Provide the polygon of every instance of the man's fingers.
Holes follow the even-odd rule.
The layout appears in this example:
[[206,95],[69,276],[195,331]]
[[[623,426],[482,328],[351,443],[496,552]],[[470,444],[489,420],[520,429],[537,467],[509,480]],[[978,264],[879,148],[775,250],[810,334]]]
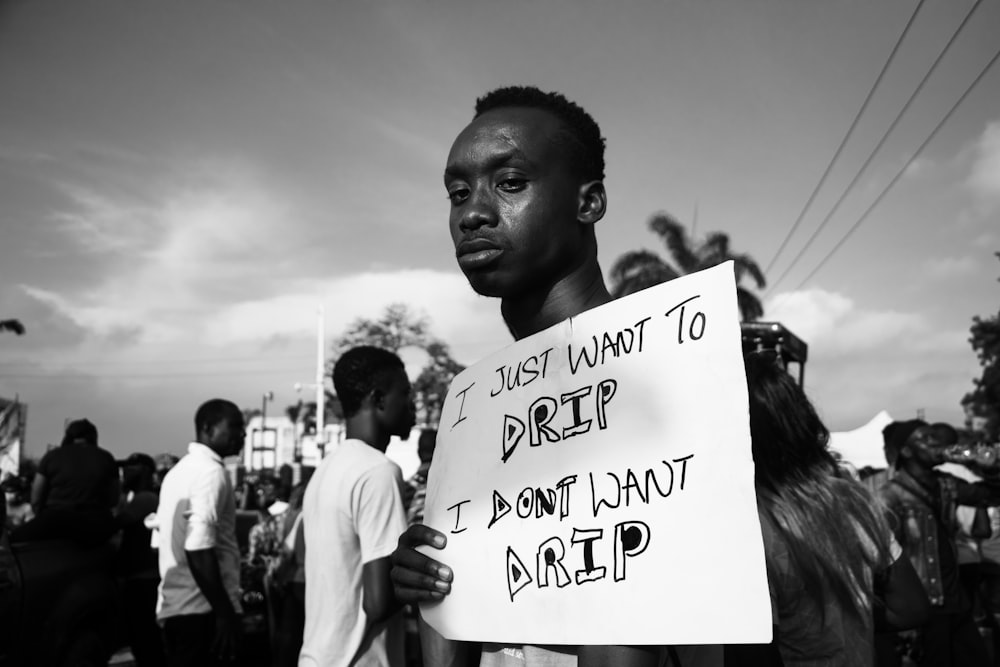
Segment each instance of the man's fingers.
[[414,547],[427,545],[442,549],[446,542],[445,535],[426,526],[418,524],[408,528],[399,539],[398,546],[391,556],[392,567],[390,574],[396,596],[402,601],[410,603],[425,601],[439,600],[450,592],[453,574],[450,568],[418,551]]
[[442,533],[422,524],[414,524],[407,529],[400,537],[398,543],[399,550],[406,548],[411,548],[419,546],[431,546],[439,549],[444,547],[446,543],[446,537]]
[[393,567],[390,571],[390,577],[397,589],[414,589],[441,594],[449,594],[451,587],[451,581],[450,570],[448,578],[443,578],[434,574],[428,574],[411,568],[401,567]]
[[399,547],[391,554],[390,561],[394,568],[406,569],[437,577],[450,582],[452,575],[451,569],[439,562],[411,548]]

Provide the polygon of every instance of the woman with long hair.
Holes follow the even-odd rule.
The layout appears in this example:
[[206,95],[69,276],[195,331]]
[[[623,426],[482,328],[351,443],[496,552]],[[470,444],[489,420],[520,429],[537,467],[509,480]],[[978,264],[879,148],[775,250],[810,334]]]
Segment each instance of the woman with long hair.
[[870,492],[839,466],[837,458],[829,448],[829,432],[804,392],[771,353],[755,353],[746,357],[750,421],[758,505],[771,593],[774,640],[769,646],[726,647],[726,665],[871,666],[875,661],[873,642],[875,629],[903,629],[923,623],[930,605],[915,574],[892,537],[883,508]]

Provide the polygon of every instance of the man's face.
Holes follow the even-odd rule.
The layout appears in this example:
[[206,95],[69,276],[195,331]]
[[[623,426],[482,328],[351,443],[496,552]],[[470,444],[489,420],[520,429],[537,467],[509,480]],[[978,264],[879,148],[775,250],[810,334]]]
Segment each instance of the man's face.
[[390,385],[384,396],[384,404],[382,410],[384,423],[391,435],[395,435],[401,438],[407,438],[416,421],[415,414],[415,406],[412,396],[411,385],[404,371],[399,370],[394,376]]
[[912,458],[928,467],[932,467],[943,462],[944,458],[940,440],[929,426],[919,426],[908,438],[906,444]]
[[268,480],[260,483],[255,490],[259,508],[269,508],[277,499],[277,489],[273,481]]
[[560,121],[547,111],[525,108],[501,108],[484,113],[463,130],[452,145],[445,173],[445,184],[451,204],[449,225],[459,265],[475,291],[485,296],[516,297],[548,289],[585,260],[584,244],[587,227],[578,220],[581,182],[570,163],[568,151],[553,138],[561,131]]
[[242,415],[237,414],[221,421],[213,427],[211,435],[212,444],[216,446],[216,450],[223,456],[232,456],[240,453],[244,445],[246,434]]

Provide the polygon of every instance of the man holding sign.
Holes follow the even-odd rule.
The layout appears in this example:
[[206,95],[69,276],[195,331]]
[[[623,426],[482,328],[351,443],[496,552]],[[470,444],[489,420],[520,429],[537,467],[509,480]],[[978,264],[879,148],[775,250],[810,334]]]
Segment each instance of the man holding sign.
[[[449,639],[421,626],[427,665],[659,665],[664,644],[770,641],[769,599],[753,490],[746,398],[731,266],[685,283],[692,295],[673,288],[612,303],[599,266],[594,226],[605,214],[604,139],[590,115],[561,95],[515,86],[494,91],[477,101],[475,120],[458,135],[449,154],[444,180],[451,203],[450,228],[460,266],[476,293],[501,298],[502,317],[518,342],[457,377],[444,407],[438,448],[429,481],[427,523],[408,528],[392,557],[394,590],[402,601],[425,603],[422,614]],[[724,419],[700,454],[720,467],[692,490],[693,446],[705,424],[696,418],[710,403]],[[689,573],[711,548],[719,564],[735,543],[748,546],[738,566]],[[703,517],[733,520],[691,546]],[[669,368],[689,384],[659,391],[659,374]],[[714,591],[742,591],[738,605],[710,595],[715,576],[726,577]],[[700,595],[675,598],[674,582],[696,587]],[[712,623],[739,625],[732,633],[711,632]],[[452,568],[424,554],[441,548]],[[657,311],[634,316],[632,304]],[[708,629],[683,624],[685,613]],[[708,327],[706,313],[725,312]],[[657,295],[677,301],[659,304]]]

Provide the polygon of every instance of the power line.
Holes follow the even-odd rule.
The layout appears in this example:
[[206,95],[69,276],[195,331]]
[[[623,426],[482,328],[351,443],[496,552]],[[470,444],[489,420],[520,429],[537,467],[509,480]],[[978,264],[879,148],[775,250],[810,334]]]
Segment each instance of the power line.
[[[144,365],[203,363],[219,364],[226,363],[242,363],[250,361],[272,362],[279,361],[293,361],[310,360],[315,358],[311,355],[273,356],[262,354],[254,356],[221,358],[155,359],[141,359],[137,360],[117,359],[74,361],[70,360],[59,362],[66,366],[82,366],[135,365],[139,366]],[[0,366],[28,366],[40,363],[32,360],[20,359],[16,360],[0,360]]]
[[816,274],[861,225],[872,211],[881,201],[888,192],[898,181],[947,121],[1000,57],[1000,50],[998,50],[953,106],[949,110],[924,141],[878,196],[840,240],[809,274],[792,291],[798,290]]
[[913,92],[897,114],[889,126],[829,211],[803,246],[795,256],[782,274],[769,286],[773,289],[786,277],[803,256],[848,196],[874,158],[910,107],[957,38],[983,0],[976,0],[971,8],[932,64]]
[[919,0],[917,5],[896,42],[882,68],[843,138],[799,214],[764,271],[765,275],[769,273],[807,213],[848,141],[856,127],[895,56],[898,50],[909,31],[923,5],[925,0]]
[[132,374],[128,373],[108,374],[79,374],[70,372],[62,373],[34,373],[0,374],[0,381],[35,379],[68,381],[77,380],[141,379],[202,378],[260,375],[273,375],[289,373],[294,374],[300,371],[294,368],[276,369],[238,370],[216,372],[148,373]]

